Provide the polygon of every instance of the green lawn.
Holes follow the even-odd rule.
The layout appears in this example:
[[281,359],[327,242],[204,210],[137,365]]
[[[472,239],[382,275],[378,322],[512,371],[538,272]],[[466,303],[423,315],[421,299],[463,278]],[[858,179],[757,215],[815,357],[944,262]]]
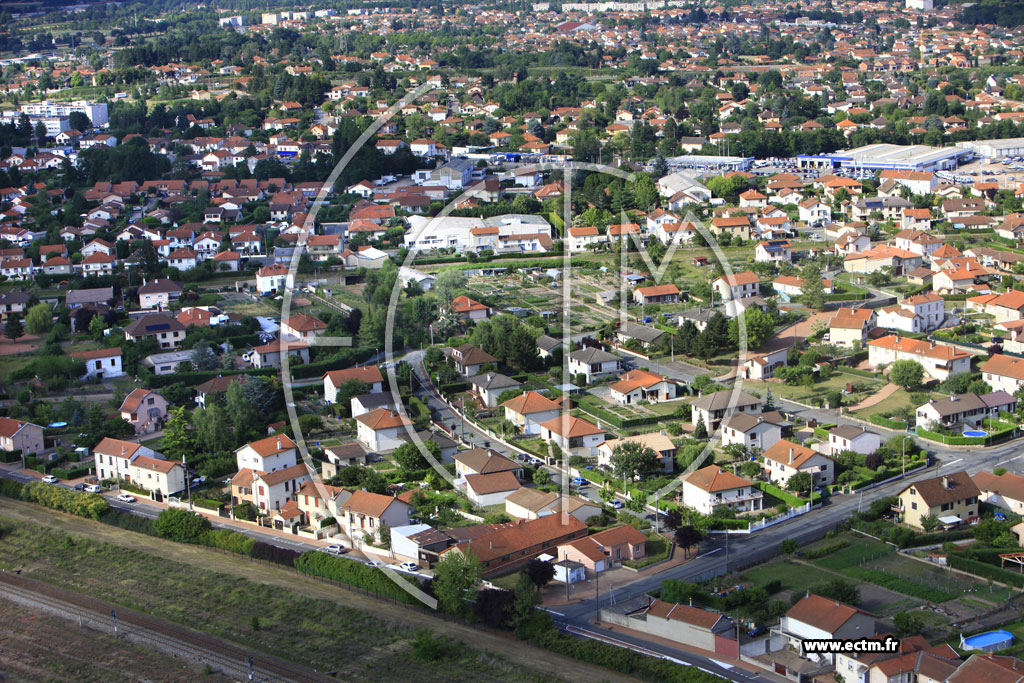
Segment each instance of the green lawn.
[[824,580],[823,575],[810,571],[805,567],[791,563],[785,560],[778,560],[767,564],[761,565],[744,572],[742,578],[747,581],[760,585],[765,585],[777,579],[782,585],[782,589],[802,593],[813,588]]
[[[855,412],[854,414],[859,418],[867,420],[873,415],[885,415],[904,408],[913,411],[920,404],[911,397],[911,393],[901,388],[879,403]],[[942,394],[931,392],[928,397],[938,399],[943,398]]]
[[[745,387],[756,388],[763,395],[768,389],[775,396],[803,403],[823,399],[824,395],[831,391],[843,391],[848,384],[853,384],[871,386],[874,392],[883,387],[884,383],[866,378],[855,377],[835,372],[831,377],[823,381],[819,381],[809,387],[788,385],[782,382],[759,382],[751,381],[745,382]],[[844,396],[844,402],[855,403],[869,396],[871,392],[859,392]]]

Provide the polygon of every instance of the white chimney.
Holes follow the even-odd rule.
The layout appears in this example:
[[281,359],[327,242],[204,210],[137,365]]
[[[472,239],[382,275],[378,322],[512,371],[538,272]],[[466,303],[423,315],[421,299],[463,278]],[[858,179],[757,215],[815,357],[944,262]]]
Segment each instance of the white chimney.
[[281,450],[282,446],[281,441],[279,436],[276,440],[278,450]]
[[794,449],[790,447],[789,452],[789,464],[793,464],[794,454]]

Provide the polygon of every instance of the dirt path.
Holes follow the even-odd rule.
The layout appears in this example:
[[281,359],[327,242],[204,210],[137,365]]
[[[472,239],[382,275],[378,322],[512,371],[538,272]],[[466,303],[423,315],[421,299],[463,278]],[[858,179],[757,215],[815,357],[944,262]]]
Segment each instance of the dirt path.
[[0,514],[11,519],[48,526],[68,533],[83,535],[91,539],[154,554],[255,582],[297,590],[309,597],[316,597],[366,611],[382,618],[389,618],[414,628],[427,628],[457,639],[475,648],[495,653],[526,670],[556,672],[565,680],[591,683],[595,680],[610,681],[632,681],[636,679],[559,655],[537,647],[466,625],[446,621],[419,612],[326,584],[314,579],[271,565],[222,554],[206,548],[177,543],[123,530],[86,519],[74,517],[10,499],[0,497]]
[[871,407],[880,403],[889,397],[894,393],[899,390],[898,386],[892,383],[888,383],[873,395],[868,397],[856,405],[848,408],[848,412],[854,412],[861,409]]

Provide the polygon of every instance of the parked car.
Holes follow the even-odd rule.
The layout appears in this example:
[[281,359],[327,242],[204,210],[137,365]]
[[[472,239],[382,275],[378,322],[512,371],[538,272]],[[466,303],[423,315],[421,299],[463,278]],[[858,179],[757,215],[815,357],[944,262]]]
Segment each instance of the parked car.
[[409,561],[405,561],[400,564],[400,568],[406,571],[413,572],[417,572],[420,570],[420,566],[417,563]]
[[337,544],[333,544],[324,548],[324,552],[331,554],[338,555],[342,555],[350,551],[349,549],[341,545]]
[[102,490],[100,486],[95,484],[85,486],[84,491],[88,493],[100,493]]
[[85,491],[86,487],[87,486],[83,483],[80,483],[76,484],[72,487],[74,491],[78,491],[80,492]]
[[589,483],[587,480],[581,477],[574,477],[571,481],[572,486],[581,487],[585,486]]
[[43,482],[51,484],[56,484],[58,481],[57,477],[51,475],[47,475],[42,478]]
[[126,493],[122,493],[117,496],[117,501],[125,503],[136,503],[136,497]]
[[610,507],[617,510],[624,508],[624,503],[618,499],[614,499],[608,503]]

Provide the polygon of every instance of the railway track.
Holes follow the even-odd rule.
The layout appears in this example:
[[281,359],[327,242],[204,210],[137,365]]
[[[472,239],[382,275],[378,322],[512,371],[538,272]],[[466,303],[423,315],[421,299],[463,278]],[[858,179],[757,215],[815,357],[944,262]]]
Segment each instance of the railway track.
[[252,660],[252,680],[277,682],[322,683],[336,679],[291,662],[258,652],[216,637],[143,613],[8,572],[0,572],[0,597],[25,605],[42,609],[66,618],[78,618],[82,624],[110,632],[114,631],[114,610],[117,616],[118,636],[190,661],[209,665],[213,669],[246,680],[250,674],[250,656]]

